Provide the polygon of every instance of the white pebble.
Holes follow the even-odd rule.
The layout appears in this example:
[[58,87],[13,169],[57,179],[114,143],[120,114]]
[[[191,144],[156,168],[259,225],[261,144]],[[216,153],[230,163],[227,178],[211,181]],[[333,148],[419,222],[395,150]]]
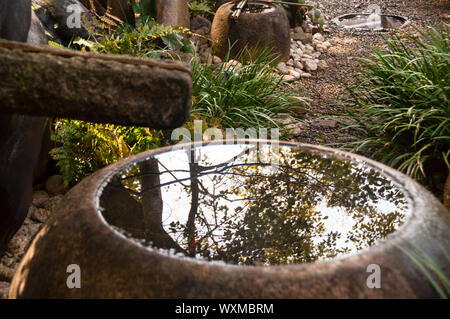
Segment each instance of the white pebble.
[[297,71],[293,70],[290,70],[289,76],[290,75],[294,77],[294,78],[299,79],[301,77],[301,73]]
[[321,33],[317,33],[315,34],[314,34],[312,38],[314,43],[314,41],[316,41],[320,42],[324,42],[325,40],[322,34]]
[[294,66],[297,70],[298,69],[302,70],[304,68],[303,64],[299,61],[294,61]]
[[302,72],[301,75],[302,78],[307,78],[311,77],[311,74],[306,72]]
[[315,61],[310,59],[307,59],[303,62],[305,63],[305,67],[306,71],[310,72],[311,71],[316,71],[318,67],[316,62]]

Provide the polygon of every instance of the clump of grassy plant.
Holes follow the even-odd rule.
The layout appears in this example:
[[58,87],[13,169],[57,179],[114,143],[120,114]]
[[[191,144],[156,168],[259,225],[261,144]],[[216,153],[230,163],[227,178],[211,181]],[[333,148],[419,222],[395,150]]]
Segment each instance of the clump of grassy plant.
[[[394,35],[389,39],[385,39],[387,50],[383,51],[375,49],[372,58],[360,60],[362,67],[357,76],[357,84],[348,88],[350,95],[348,114],[354,122],[345,126],[351,133],[346,142],[339,145],[343,149],[371,154],[371,156],[415,178],[426,177],[426,165],[438,161],[449,168],[450,144],[450,106],[449,102],[450,84],[450,63],[448,27],[443,25],[440,30],[432,29],[427,32],[420,32],[420,37],[416,38],[409,35]],[[405,45],[406,40],[411,46]]]
[[306,99],[296,95],[294,90],[282,86],[282,77],[277,75],[274,71],[275,65],[273,56],[267,48],[255,53],[250,62],[245,62],[241,58],[239,64],[227,63],[229,57],[225,57],[224,62],[219,65],[207,64],[202,64],[195,57],[192,64],[193,92],[193,99],[192,114],[206,120],[209,125],[224,128],[283,128],[283,120],[278,116],[293,108],[301,102],[306,102]]
[[[421,271],[438,294],[441,299],[448,299],[450,295],[450,279],[445,273],[428,254],[415,244],[411,243],[412,249],[408,249],[399,245],[395,245],[398,249],[404,253]],[[442,246],[440,248],[450,265],[450,257],[447,252]]]

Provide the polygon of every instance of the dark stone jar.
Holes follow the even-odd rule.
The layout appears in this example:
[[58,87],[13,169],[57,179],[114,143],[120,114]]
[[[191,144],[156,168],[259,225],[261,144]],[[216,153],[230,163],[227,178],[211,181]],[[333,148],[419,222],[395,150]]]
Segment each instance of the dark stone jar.
[[222,5],[217,11],[212,24],[211,35],[212,45],[216,55],[223,59],[227,54],[231,46],[230,58],[236,58],[244,51],[243,58],[247,60],[251,58],[253,51],[258,48],[264,48],[266,47],[279,57],[279,61],[285,61],[289,60],[290,54],[290,30],[289,21],[285,11],[281,6],[271,3],[259,1],[249,1],[247,8],[242,11],[238,19],[234,20],[231,17],[235,3],[229,2]]

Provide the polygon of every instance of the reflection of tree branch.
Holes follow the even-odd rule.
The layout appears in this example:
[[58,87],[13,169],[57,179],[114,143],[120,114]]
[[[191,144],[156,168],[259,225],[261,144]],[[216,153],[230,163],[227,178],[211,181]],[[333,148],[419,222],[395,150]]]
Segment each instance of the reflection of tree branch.
[[165,169],[166,169],[166,173],[167,171],[175,180],[179,182],[182,186],[187,187],[187,185],[185,185],[180,181],[179,180],[173,173],[173,172],[166,167],[162,162],[157,159],[158,163]]
[[189,164],[190,168],[191,192],[191,206],[186,226],[187,234],[186,232],[189,247],[188,248],[188,254],[195,257],[195,246],[193,247],[194,242],[195,238],[195,219],[197,214],[199,198],[199,194],[198,171],[198,165],[194,162],[195,151],[191,148],[190,155],[190,159]]
[[[259,147],[255,146],[255,147],[249,148],[247,148],[243,151],[237,155],[233,157],[229,160],[225,162],[218,164],[210,166],[204,167],[206,166],[198,166],[199,168],[199,172],[204,172],[202,171],[214,169],[222,167],[227,164],[235,161],[242,156],[246,154],[247,154],[251,153],[249,152]],[[221,170],[217,171],[220,172],[220,171]]]

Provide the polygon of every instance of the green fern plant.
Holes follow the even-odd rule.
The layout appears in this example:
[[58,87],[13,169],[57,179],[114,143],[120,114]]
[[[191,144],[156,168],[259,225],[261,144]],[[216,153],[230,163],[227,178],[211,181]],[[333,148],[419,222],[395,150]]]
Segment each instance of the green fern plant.
[[159,147],[162,142],[162,133],[159,131],[136,127],[127,127],[109,124],[97,124],[74,120],[61,119],[56,121],[51,139],[59,146],[51,150],[50,154],[56,162],[66,185],[75,183],[94,171],[128,156],[140,152]]
[[188,29],[182,27],[157,24],[154,20],[150,19],[145,22],[135,27],[125,23],[110,34],[104,34],[103,39],[99,42],[94,40],[90,41],[82,39],[78,39],[73,43],[81,46],[82,50],[88,48],[92,51],[100,53],[119,54],[125,54],[140,57],[155,58],[159,58],[167,51],[193,52],[194,48],[189,40],[182,35],[190,33]]
[[208,18],[212,18],[214,16],[214,12],[211,6],[208,2],[207,0],[192,0],[188,2],[188,6],[191,14],[191,16],[195,17],[196,16],[203,16]]

